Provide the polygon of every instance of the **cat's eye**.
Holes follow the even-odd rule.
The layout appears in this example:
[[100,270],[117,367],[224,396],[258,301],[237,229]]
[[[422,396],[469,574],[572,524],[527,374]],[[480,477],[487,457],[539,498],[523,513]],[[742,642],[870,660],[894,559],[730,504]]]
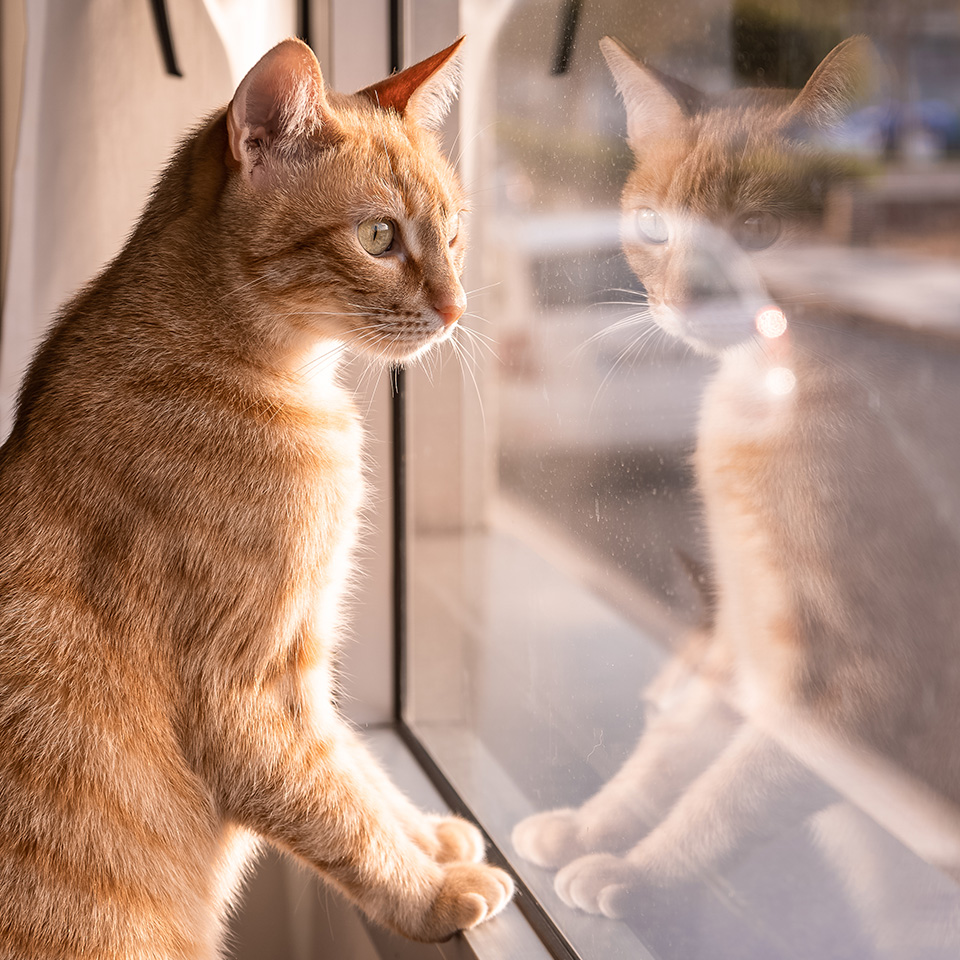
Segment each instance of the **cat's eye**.
[[395,226],[391,221],[380,219],[371,219],[361,223],[358,228],[358,239],[362,247],[372,256],[379,256],[389,251],[393,244],[395,236]]
[[781,227],[780,218],[773,214],[765,211],[756,211],[748,214],[740,219],[736,224],[733,231],[735,238],[742,248],[749,250],[761,250],[771,246],[780,235]]
[[451,244],[456,240],[460,230],[460,222],[461,218],[459,213],[455,213],[448,219],[447,234],[448,243]]
[[640,208],[634,212],[634,227],[639,240],[645,242],[659,244],[667,242],[669,235],[666,223],[662,217],[654,210],[650,208]]

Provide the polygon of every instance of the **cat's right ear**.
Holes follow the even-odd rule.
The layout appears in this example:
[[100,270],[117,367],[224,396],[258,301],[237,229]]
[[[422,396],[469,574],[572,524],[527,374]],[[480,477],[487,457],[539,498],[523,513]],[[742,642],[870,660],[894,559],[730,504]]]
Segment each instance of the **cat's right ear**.
[[678,130],[686,117],[685,104],[689,110],[692,101],[700,97],[694,90],[667,78],[638,61],[620,41],[606,35],[600,41],[600,46],[626,108],[628,144],[635,150],[641,150],[645,141],[670,135]]
[[227,118],[230,154],[248,181],[257,188],[267,187],[281,179],[285,165],[292,163],[322,142],[337,140],[339,127],[328,102],[318,62],[310,48],[299,40],[287,39],[273,48],[258,61],[241,82],[227,110]]

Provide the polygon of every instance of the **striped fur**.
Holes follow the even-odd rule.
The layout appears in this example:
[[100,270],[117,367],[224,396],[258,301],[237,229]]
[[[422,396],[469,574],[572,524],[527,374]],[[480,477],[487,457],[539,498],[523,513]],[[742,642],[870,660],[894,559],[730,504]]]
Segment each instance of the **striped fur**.
[[[376,920],[411,937],[438,941],[495,913],[513,892],[508,876],[483,863],[480,835],[465,822],[423,815],[398,793],[335,711],[336,641],[363,495],[360,425],[352,401],[336,382],[335,359],[344,345],[382,361],[412,356],[449,335],[451,312],[462,300],[463,233],[450,238],[450,218],[464,207],[460,186],[420,115],[379,108],[367,96],[326,93],[313,54],[297,41],[285,41],[254,67],[235,100],[182,142],[123,252],[62,311],[24,381],[15,426],[0,455],[0,954],[1,960],[212,958],[220,954],[223,923],[246,865],[262,838],[308,863]],[[357,242],[357,223],[369,217],[392,218],[400,232],[396,256],[373,258]],[[457,43],[416,77],[420,87],[447,86]],[[266,100],[278,127],[250,144],[251,106]]]

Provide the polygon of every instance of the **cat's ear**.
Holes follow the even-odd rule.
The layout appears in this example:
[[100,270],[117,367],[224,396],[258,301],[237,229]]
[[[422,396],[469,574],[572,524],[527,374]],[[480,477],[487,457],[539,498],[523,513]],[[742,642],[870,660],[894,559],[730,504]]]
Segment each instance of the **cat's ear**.
[[703,97],[693,88],[671,78],[640,62],[620,41],[608,36],[600,39],[600,46],[626,108],[628,142],[634,150],[641,149],[644,141],[659,138],[676,132]]
[[287,39],[273,48],[258,61],[241,82],[227,112],[230,154],[245,176],[255,187],[268,186],[278,178],[284,165],[294,161],[322,141],[331,141],[337,139],[338,125],[328,104],[319,65],[311,49],[299,40]]
[[459,61],[457,54],[465,38],[461,36],[450,46],[428,58],[382,81],[358,91],[358,95],[365,97],[383,109],[392,109],[402,116],[411,118],[420,124],[431,129],[439,127],[457,94],[459,78]]
[[799,137],[811,131],[829,129],[842,122],[848,114],[877,94],[882,83],[882,66],[876,48],[866,36],[854,36],[838,44],[823,60],[797,96],[788,110],[786,128]]

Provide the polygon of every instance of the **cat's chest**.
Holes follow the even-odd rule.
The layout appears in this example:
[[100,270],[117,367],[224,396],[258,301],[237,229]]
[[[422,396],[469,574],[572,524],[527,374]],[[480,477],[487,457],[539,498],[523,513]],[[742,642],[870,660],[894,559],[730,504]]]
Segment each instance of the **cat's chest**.
[[705,498],[725,500],[731,508],[740,501],[739,508],[748,512],[759,510],[773,487],[780,487],[787,461],[796,458],[798,397],[798,387],[794,365],[779,358],[772,359],[757,349],[743,349],[726,356],[705,391],[701,409],[696,458],[698,476]]
[[286,527],[295,529],[305,542],[332,546],[343,536],[351,537],[364,495],[362,454],[363,434],[353,405],[345,400],[339,407],[304,411],[278,438],[279,456],[275,467],[282,473],[281,485],[285,487],[284,502],[277,504]]
[[[317,577],[326,579],[332,567],[352,547],[364,494],[362,459],[363,434],[355,407],[347,395],[327,394],[323,404],[298,402],[298,397],[273,397],[255,406],[247,405],[238,419],[222,421],[212,417],[202,426],[203,437],[179,439],[183,495],[177,500],[183,527],[192,543],[217,550],[237,566],[237,575],[267,567],[281,571],[288,582],[301,582],[306,587]],[[190,456],[197,450],[207,455]]]

